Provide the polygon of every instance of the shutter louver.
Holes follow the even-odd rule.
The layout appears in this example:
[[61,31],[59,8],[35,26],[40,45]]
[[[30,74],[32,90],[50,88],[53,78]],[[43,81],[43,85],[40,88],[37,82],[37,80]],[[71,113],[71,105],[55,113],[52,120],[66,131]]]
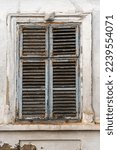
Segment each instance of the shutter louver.
[[21,59],[22,61],[22,118],[35,118],[44,119],[45,117],[45,60],[40,57],[45,57],[46,53],[46,46],[45,42],[46,30],[44,27],[24,27],[22,32],[23,36],[23,46]]
[[76,71],[75,66],[75,62],[65,62],[61,61],[63,62],[54,62],[53,65],[53,89],[54,87],[53,96],[53,114],[56,119],[57,116],[57,118],[74,117],[76,116],[76,88],[75,90],[76,82],[76,75],[75,77]]
[[32,61],[34,62],[23,62],[23,67],[22,65],[23,70],[22,85],[22,113],[23,117],[34,117],[36,118],[37,116],[41,118],[44,118],[45,114],[45,63],[43,62],[36,62]]
[[76,83],[75,78],[76,80],[75,76],[76,70],[75,62],[65,61],[67,62],[61,61],[59,62],[54,62],[53,65],[53,87],[56,88],[74,88]]
[[78,82],[77,80],[76,82],[77,77],[77,73],[76,68],[78,66],[77,62],[78,63],[77,59],[78,59],[77,53],[76,38],[78,36],[76,33],[76,25],[75,27],[71,26],[72,27],[66,25],[66,26],[53,27],[52,33],[53,35],[53,58],[54,56],[53,63],[53,67],[52,65],[53,71],[53,117],[56,119],[68,119],[77,117],[78,110],[77,109],[77,102],[78,102],[77,98],[78,90],[76,86]]
[[46,43],[45,45],[46,32],[46,28],[44,27],[24,27],[23,30],[23,50],[22,54],[23,53],[22,55],[25,57],[32,57],[41,56],[45,56],[46,53],[45,48]]
[[78,119],[79,108],[78,103],[79,99],[78,95],[79,93],[78,89],[79,83],[79,70],[78,72],[79,64],[79,55],[78,42],[77,42],[79,34],[78,33],[78,24],[64,24],[62,25],[52,24],[48,24],[36,25],[24,25],[21,27],[20,42],[20,69],[19,76],[20,80],[19,87],[21,87],[21,98],[22,100],[20,104],[20,110],[19,119],[36,119],[43,120],[48,118],[53,120],[56,119]]
[[76,29],[72,27],[60,27],[62,28],[58,27],[60,28],[53,28],[53,56],[62,55],[60,56],[75,55],[76,53]]

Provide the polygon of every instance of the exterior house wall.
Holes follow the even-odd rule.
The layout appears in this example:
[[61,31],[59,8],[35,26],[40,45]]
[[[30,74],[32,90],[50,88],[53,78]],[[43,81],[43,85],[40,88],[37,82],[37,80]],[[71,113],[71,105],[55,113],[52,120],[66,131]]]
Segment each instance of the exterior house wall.
[[[27,143],[31,143],[35,145],[40,141],[40,146],[45,140],[48,145],[48,149],[52,147],[49,141],[55,139],[59,141],[63,138],[63,141],[70,140],[77,143],[73,143],[80,146],[77,148],[84,150],[99,150],[99,124],[100,116],[99,118],[100,113],[99,108],[100,99],[99,94],[99,65],[99,49],[100,51],[99,42],[99,0],[58,0],[60,1],[50,0],[51,1],[45,0],[14,0],[9,1],[7,0],[0,0],[0,58],[0,115],[0,145],[7,143],[13,146],[16,144],[20,143],[21,145]],[[8,74],[10,71],[8,67],[8,62],[14,58],[9,55],[8,51],[11,46],[10,41],[12,37],[8,36],[12,33],[7,26],[10,26],[9,15],[12,14],[20,15],[25,14],[43,14],[47,17],[49,13],[53,13],[53,12],[61,14],[75,14],[91,13],[92,15],[92,57],[92,97],[92,106],[94,114],[94,119],[92,123],[85,123],[81,122],[81,123],[58,124],[52,125],[54,124],[34,124],[36,125],[30,124],[21,124],[17,123],[11,124],[10,119],[11,114],[12,116],[12,111],[10,111],[11,103],[9,100],[9,94],[10,88]]]

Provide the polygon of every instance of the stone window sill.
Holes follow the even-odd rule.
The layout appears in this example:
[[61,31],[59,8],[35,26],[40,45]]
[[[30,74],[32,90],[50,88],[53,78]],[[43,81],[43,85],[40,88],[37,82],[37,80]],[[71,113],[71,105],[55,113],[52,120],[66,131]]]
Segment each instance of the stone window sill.
[[78,130],[84,131],[89,130],[96,131],[100,130],[100,125],[98,124],[90,123],[90,124],[74,123],[70,123],[66,124],[67,123],[63,124],[53,124],[55,125],[51,124],[29,124],[31,125],[25,124],[16,124],[12,125],[14,124],[4,125],[5,124],[1,125],[0,126],[0,131],[78,131],[76,130],[80,131]]

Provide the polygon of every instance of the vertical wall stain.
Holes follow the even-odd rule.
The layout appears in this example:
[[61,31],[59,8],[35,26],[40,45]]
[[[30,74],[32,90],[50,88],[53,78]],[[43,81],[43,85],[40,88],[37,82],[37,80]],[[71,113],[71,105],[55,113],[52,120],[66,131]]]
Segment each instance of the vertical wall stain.
[[9,105],[9,81],[7,76],[7,83],[6,96],[6,105]]

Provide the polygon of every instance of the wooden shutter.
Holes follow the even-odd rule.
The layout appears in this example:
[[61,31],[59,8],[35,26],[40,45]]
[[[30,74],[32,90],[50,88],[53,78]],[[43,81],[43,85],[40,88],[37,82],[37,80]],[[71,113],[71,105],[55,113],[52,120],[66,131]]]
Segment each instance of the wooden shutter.
[[52,56],[51,60],[52,62],[53,82],[53,86],[52,84],[53,90],[52,89],[53,97],[53,118],[55,119],[74,118],[78,118],[79,96],[79,88],[78,90],[79,82],[79,58],[78,60],[79,49],[78,47],[79,43],[78,39],[79,33],[79,29],[78,25],[65,25],[61,26],[59,25],[57,26],[53,26],[52,31],[53,38],[52,43],[53,43],[52,48]]
[[64,26],[64,27],[53,28],[53,56],[66,56],[64,57],[69,56],[76,55],[76,28],[74,27],[68,27]]
[[46,27],[36,26],[37,27],[31,26],[24,27],[26,26],[22,27],[22,46],[21,50],[20,59],[22,70],[22,102],[21,107],[22,118],[35,118],[44,119],[46,110],[45,109],[45,73],[46,75],[45,68],[46,64],[45,63],[45,59],[47,51],[46,50]]
[[53,63],[53,113],[55,117],[62,117],[60,118],[69,117],[75,117],[77,112],[76,111],[76,62],[74,61],[68,61],[62,60],[64,61],[54,62]]
[[32,26],[33,25],[27,26],[25,25],[21,27],[20,40],[20,81],[19,85],[21,90],[20,105],[20,118],[23,119],[48,119],[46,118],[53,119],[78,119],[79,109],[79,68],[79,28],[78,24],[50,25],[45,24],[43,27],[42,25]]
[[45,41],[46,37],[46,28],[44,27],[37,27],[31,26],[33,27],[24,27],[23,30],[23,48],[22,55],[26,57],[39,57],[43,56],[42,57],[46,55],[46,43],[45,45],[46,39]]

